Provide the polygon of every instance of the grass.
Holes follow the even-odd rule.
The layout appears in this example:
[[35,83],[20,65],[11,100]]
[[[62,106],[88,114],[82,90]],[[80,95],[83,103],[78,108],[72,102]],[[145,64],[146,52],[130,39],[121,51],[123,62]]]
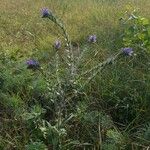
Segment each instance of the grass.
[[[5,0],[0,3],[0,24],[1,34],[0,38],[1,42],[0,75],[0,133],[0,149],[5,150],[21,150],[25,149],[29,150],[62,149],[68,149],[115,150],[123,149],[130,150],[148,150],[150,147],[150,124],[149,93],[150,87],[149,64],[149,53],[140,52],[136,49],[137,55],[132,57],[120,58],[114,64],[109,66],[94,77],[92,81],[81,90],[79,90],[86,81],[88,77],[86,77],[78,83],[77,87],[71,87],[64,72],[62,63],[63,59],[61,60],[59,74],[61,77],[61,83],[65,97],[60,97],[57,94],[57,90],[60,92],[55,85],[55,63],[56,63],[53,45],[54,41],[58,38],[64,42],[61,31],[57,28],[55,24],[46,19],[42,20],[40,10],[44,7],[50,8],[65,24],[72,41],[74,53],[79,53],[85,50],[86,51],[79,65],[79,72],[82,72],[93,67],[100,62],[113,55],[123,46],[121,36],[123,32],[123,28],[119,20],[126,12],[130,13],[135,9],[140,16],[150,19],[150,13],[149,9],[150,5],[149,0],[81,0],[59,0],[31,1]],[[24,62],[30,58],[34,58],[38,59],[43,67],[49,75],[50,85],[54,90],[50,94],[47,88],[47,83],[41,74],[27,70]],[[97,34],[97,42],[94,44],[87,43],[87,37],[92,34]],[[65,101],[65,108],[62,113],[59,108],[61,98]],[[65,44],[64,43],[59,53],[63,58]],[[57,103],[53,103],[49,100],[52,96]],[[76,95],[72,92],[72,88],[76,89],[77,93]]]
[[53,25],[48,23],[43,22],[42,19],[39,18],[41,14],[40,13],[41,8],[48,7],[58,14],[65,23],[70,34],[72,39],[72,41],[81,43],[85,41],[86,37],[90,34],[96,33],[99,37],[106,37],[104,38],[99,38],[98,45],[105,46],[107,49],[107,45],[109,45],[114,38],[115,34],[118,29],[118,20],[127,9],[131,11],[134,9],[138,10],[140,15],[148,17],[149,15],[149,5],[148,1],[140,1],[136,2],[132,1],[105,1],[107,2],[99,1],[71,1],[73,2],[67,1],[47,1],[43,2],[39,1],[36,1],[36,5],[32,4],[35,2],[27,2],[19,1],[13,0],[15,1],[5,1],[1,2],[1,14],[4,14],[1,16],[2,40],[2,49],[5,49],[6,52],[10,53],[11,49],[15,54],[16,51],[30,53],[34,50],[39,49],[37,50],[49,49],[49,45],[52,45],[54,39],[56,38],[55,34],[58,33]]

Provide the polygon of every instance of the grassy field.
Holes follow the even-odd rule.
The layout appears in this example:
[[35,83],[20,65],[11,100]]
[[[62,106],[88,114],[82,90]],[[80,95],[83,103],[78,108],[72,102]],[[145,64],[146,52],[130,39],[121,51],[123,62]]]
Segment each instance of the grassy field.
[[[42,1],[38,0],[0,0],[0,39],[1,43],[0,48],[0,129],[0,150],[81,150],[150,150],[150,83],[150,45],[145,46],[150,40],[150,24],[146,22],[150,19],[150,0],[46,0]],[[41,12],[42,8],[48,8],[62,20],[70,36],[73,47],[73,53],[75,57],[76,70],[75,79],[101,62],[106,60],[105,69],[100,71],[89,72],[75,84],[71,82],[72,76],[69,75],[65,62],[66,54],[66,45],[61,31],[56,24],[46,18],[42,18]],[[114,62],[111,60],[111,65],[107,65],[109,60],[123,48],[131,45],[135,53],[130,57],[117,57]],[[137,33],[131,31],[129,26],[136,22],[122,23],[129,17],[135,9],[135,15],[141,19],[134,27],[139,26]],[[26,68],[26,59],[37,59],[44,71],[33,71]],[[62,43],[61,49],[57,52],[54,47],[54,43],[58,38]],[[87,40],[89,35],[97,35],[97,42],[90,44]],[[123,38],[127,35],[126,42]],[[133,36],[128,36],[132,32]],[[140,38],[137,41],[136,37]],[[130,43],[132,38],[132,44]]]
[[41,20],[40,15],[40,10],[44,7],[48,7],[54,12],[64,21],[66,25],[73,42],[83,43],[86,39],[89,34],[97,34],[98,38],[98,46],[100,50],[103,45],[106,49],[114,39],[115,34],[119,27],[118,19],[129,9],[129,13],[135,9],[140,15],[148,17],[150,16],[149,7],[150,5],[148,0],[141,0],[135,1],[133,0],[121,1],[116,0],[96,1],[87,0],[79,1],[78,0],[74,1],[67,0],[63,1],[28,1],[19,1],[13,0],[11,1],[7,0],[5,1],[1,1],[1,34],[2,34],[1,38],[2,43],[1,45],[2,49],[8,52],[13,51],[12,53],[17,52],[15,51],[31,53],[33,49],[44,50],[49,48],[53,41],[57,32],[55,29],[53,24],[46,23]]

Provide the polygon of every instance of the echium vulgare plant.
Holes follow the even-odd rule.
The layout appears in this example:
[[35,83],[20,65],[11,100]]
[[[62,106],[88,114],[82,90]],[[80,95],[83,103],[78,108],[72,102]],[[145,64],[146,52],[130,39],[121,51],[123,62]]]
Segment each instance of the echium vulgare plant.
[[[73,88],[74,87],[73,85],[79,84],[81,80],[86,76],[86,83],[85,81],[81,88],[82,90],[85,85],[86,85],[103,69],[108,65],[113,63],[119,56],[123,54],[129,56],[131,56],[133,53],[133,48],[129,47],[125,47],[120,50],[116,55],[107,59],[103,62],[98,64],[90,69],[86,71],[82,72],[78,74],[74,72],[76,68],[74,68],[78,66],[79,65],[75,65],[71,41],[66,29],[64,25],[52,12],[46,8],[42,9],[42,18],[46,18],[49,19],[58,26],[62,30],[63,36],[66,42],[67,50],[67,58],[65,64],[67,64],[66,72],[67,78],[67,83],[69,82],[70,85],[69,88]],[[53,100],[57,97],[60,97],[61,101],[61,105],[65,106],[64,105],[66,96],[65,95],[62,83],[61,84],[62,80],[61,78],[60,80],[59,71],[62,68],[59,68],[61,63],[62,63],[59,58],[59,54],[58,52],[61,47],[61,43],[62,44],[60,40],[56,40],[54,44],[54,47],[56,51],[55,56],[56,78],[56,82],[55,86],[51,87],[50,84],[51,80],[48,78],[47,77],[46,73],[37,61],[32,59],[27,61],[28,69],[37,70],[39,70],[42,74],[47,82],[47,85],[49,90],[52,94],[52,96],[55,92],[57,96],[54,98],[54,96],[51,100],[54,102],[56,100]],[[97,36],[95,35],[90,35],[88,38],[88,42],[91,43],[96,43],[97,41]],[[74,89],[68,89],[71,90],[76,90]],[[68,74],[69,72],[69,76]]]
[[[64,25],[51,11],[46,8],[42,10],[42,18],[46,18],[50,20],[57,26],[62,30],[63,36],[66,42],[66,50],[65,48],[66,53],[65,60],[64,64],[67,64],[67,68],[66,65],[61,65],[59,53],[58,53],[61,48],[62,43],[59,39],[55,41],[54,45],[53,46],[55,50],[55,74],[53,79],[55,79],[55,85],[51,85],[51,79],[48,72],[43,69],[39,63],[39,62],[33,59],[27,61],[27,68],[36,71],[36,70],[40,71],[46,81],[49,92],[51,96],[51,101],[54,105],[55,121],[54,121],[56,126],[54,126],[55,130],[60,131],[61,131],[64,126],[63,123],[71,118],[71,116],[67,111],[68,105],[70,106],[71,104],[70,99],[73,100],[74,96],[89,83],[98,73],[108,65],[113,63],[115,61],[122,55],[130,56],[134,53],[132,47],[125,47],[120,50],[116,55],[107,59],[103,62],[98,64],[90,69],[83,72],[82,71],[78,73],[77,70],[79,70],[78,65],[76,65],[75,61],[75,57],[73,53],[73,49],[69,35]],[[97,36],[95,35],[90,35],[88,38],[88,42],[93,44],[97,42]],[[59,150],[61,147],[61,138],[62,138],[58,133],[58,137],[57,141],[55,145],[59,145]],[[64,70],[63,69],[65,70],[64,74],[68,77],[64,79],[61,75],[60,77],[60,70]],[[83,83],[85,84],[80,84],[83,78],[84,80],[86,77],[86,82]],[[66,91],[65,87],[67,83],[69,85],[67,90]],[[68,90],[69,94],[65,92]],[[59,67],[64,67],[66,68],[61,68]]]
[[[77,69],[75,63],[74,58],[75,56],[73,54],[72,46],[69,34],[68,34],[65,26],[64,25],[49,9],[45,8],[43,9],[42,10],[42,18],[47,18],[51,20],[53,22],[59,27],[62,29],[63,35],[66,42],[67,49],[66,50],[68,55],[67,56],[67,62],[64,62],[68,64],[68,67],[70,74],[71,79],[72,83],[76,83],[76,81],[80,79],[83,76],[88,74],[96,70],[97,70],[95,74],[96,74],[107,65],[110,64],[120,56],[120,54],[124,54],[130,56],[133,54],[133,49],[130,47],[126,47],[121,49],[121,50],[118,54],[113,57],[109,58],[105,61],[97,65],[91,69],[84,72],[80,74],[75,76],[75,70]],[[88,42],[91,43],[96,43],[97,39],[97,36],[95,35],[90,35],[88,38]],[[61,46],[61,42],[58,40],[57,40],[54,45],[55,49],[59,50]],[[93,73],[92,76],[87,79],[87,83],[93,76]]]

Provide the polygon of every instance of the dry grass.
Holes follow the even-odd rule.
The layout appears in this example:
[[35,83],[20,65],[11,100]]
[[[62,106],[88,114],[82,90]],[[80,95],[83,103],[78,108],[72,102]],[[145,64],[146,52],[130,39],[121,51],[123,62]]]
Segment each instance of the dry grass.
[[0,5],[0,10],[1,16],[0,20],[1,36],[1,49],[8,53],[11,52],[24,52],[29,53],[36,49],[48,49],[52,46],[50,46],[57,37],[56,34],[59,34],[55,29],[54,25],[48,22],[43,21],[40,17],[40,12],[41,8],[46,7],[50,8],[53,11],[64,21],[68,29],[73,41],[78,42],[83,42],[89,34],[97,34],[99,39],[99,43],[98,44],[99,48],[110,43],[111,39],[112,41],[118,28],[119,19],[124,13],[127,10],[131,11],[135,9],[142,15],[148,17],[150,16],[150,12],[149,9],[150,5],[149,0],[126,0],[128,1],[120,0],[107,0],[103,1],[97,0],[81,0],[83,1],[75,0],[77,1],[69,0],[47,0],[43,1],[37,0],[32,1],[14,0],[1,0]]

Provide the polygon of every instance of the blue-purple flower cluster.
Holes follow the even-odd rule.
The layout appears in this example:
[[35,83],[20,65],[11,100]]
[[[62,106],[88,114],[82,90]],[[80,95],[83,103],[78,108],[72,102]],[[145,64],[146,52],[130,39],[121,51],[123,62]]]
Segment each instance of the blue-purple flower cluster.
[[48,10],[50,9],[44,8],[42,10],[42,18],[45,18],[50,16],[51,14],[52,13]]
[[27,67],[27,69],[30,69],[35,70],[39,68],[40,68],[40,67],[39,63],[35,60],[33,59],[28,60],[26,61]]
[[90,35],[88,38],[88,42],[92,43],[96,43],[97,39],[96,35]]
[[130,56],[132,56],[133,52],[133,48],[127,47],[123,48],[122,49],[123,54]]
[[54,48],[58,50],[59,49],[61,48],[61,41],[57,40],[56,40],[54,44]]

